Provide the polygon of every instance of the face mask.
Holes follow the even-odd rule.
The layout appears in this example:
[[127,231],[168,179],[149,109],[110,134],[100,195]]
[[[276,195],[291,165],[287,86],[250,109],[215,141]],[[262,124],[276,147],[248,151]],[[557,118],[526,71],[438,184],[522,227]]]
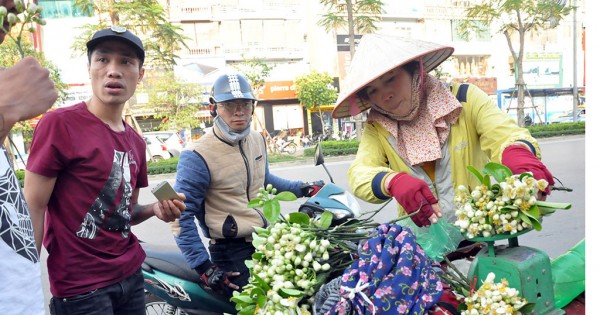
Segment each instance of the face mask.
[[250,132],[250,126],[251,118],[248,125],[245,129],[241,131],[237,131],[233,130],[225,123],[221,117],[217,115],[217,116],[214,121],[215,125],[221,130],[225,138],[229,141],[233,142],[237,142],[244,139]]

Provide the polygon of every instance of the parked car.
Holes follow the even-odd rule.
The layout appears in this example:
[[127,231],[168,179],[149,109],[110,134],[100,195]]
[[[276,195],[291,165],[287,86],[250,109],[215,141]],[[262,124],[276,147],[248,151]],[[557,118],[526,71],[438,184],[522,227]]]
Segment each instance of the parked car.
[[166,144],[168,152],[170,153],[171,157],[175,157],[180,155],[181,151],[183,150],[184,142],[180,136],[179,132],[175,131],[158,131],[154,132],[147,132],[143,135],[151,135],[155,136]]
[[168,151],[167,146],[164,142],[154,135],[143,135],[147,145],[146,156],[146,160],[149,161],[151,160],[154,161],[172,158]]

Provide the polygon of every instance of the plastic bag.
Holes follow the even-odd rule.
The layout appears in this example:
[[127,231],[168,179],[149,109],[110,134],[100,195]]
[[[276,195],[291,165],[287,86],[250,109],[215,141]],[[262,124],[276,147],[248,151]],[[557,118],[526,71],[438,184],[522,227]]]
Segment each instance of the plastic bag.
[[464,238],[459,229],[447,221],[445,217],[441,217],[436,224],[432,224],[428,227],[418,227],[409,219],[403,220],[399,223],[413,230],[417,239],[416,241],[422,248],[429,257],[436,261],[442,261],[447,254],[456,250],[458,245]]
[[554,288],[554,298],[556,308],[562,308],[567,305],[583,292],[585,291],[585,240],[582,240],[568,251],[558,257],[551,262],[552,275]]

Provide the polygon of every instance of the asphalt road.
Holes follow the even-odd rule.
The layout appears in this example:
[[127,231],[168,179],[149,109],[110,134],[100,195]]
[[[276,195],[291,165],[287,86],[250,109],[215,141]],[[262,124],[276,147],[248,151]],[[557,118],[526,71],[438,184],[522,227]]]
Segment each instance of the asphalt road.
[[[567,187],[572,188],[573,192],[553,192],[547,201],[572,202],[572,208],[566,211],[558,212],[544,219],[542,232],[533,231],[524,235],[519,238],[520,245],[538,248],[546,252],[551,258],[555,258],[569,249],[585,237],[586,210],[585,203],[586,178],[585,161],[585,136],[569,136],[560,138],[540,139],[539,141],[543,154],[542,160],[553,174],[557,178]],[[328,181],[328,175],[322,167],[316,167],[307,162],[302,164],[294,163],[279,163],[271,165],[271,171],[276,175],[290,179],[309,181],[321,179]],[[155,217],[132,228],[133,232],[143,241],[156,244],[175,244],[168,225]],[[346,173],[353,157],[326,158],[326,165],[335,183],[347,189],[348,185]],[[140,203],[144,204],[157,201],[149,190],[162,180],[174,181],[174,174],[151,177],[149,187],[140,190]],[[385,222],[393,219],[396,214],[395,206],[393,202],[385,207],[374,219],[378,222]],[[46,270],[46,259],[47,253],[43,249],[42,258],[43,268],[42,272],[43,282],[45,289],[46,301],[50,298],[49,287]],[[296,211],[303,200],[282,204],[283,212]],[[359,200],[363,211],[378,209],[378,205],[370,204]]]

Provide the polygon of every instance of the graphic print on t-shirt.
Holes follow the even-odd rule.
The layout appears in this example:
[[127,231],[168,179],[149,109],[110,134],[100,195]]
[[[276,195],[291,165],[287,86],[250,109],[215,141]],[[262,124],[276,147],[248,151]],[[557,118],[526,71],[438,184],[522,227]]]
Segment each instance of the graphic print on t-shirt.
[[[113,163],[111,171],[105,184],[88,211],[77,233],[78,237],[90,239],[94,239],[98,232],[98,228],[110,231],[120,231],[123,238],[128,236],[131,228],[130,223],[131,216],[129,212],[130,202],[132,192],[129,154],[115,150],[113,159]],[[115,207],[116,195],[121,190],[121,195],[119,204]],[[108,214],[113,207],[115,210]]]
[[35,263],[39,260],[35,244],[32,225],[29,214],[29,210],[25,202],[19,182],[9,162],[4,146],[0,146],[0,240],[4,242],[18,254],[27,259]]

